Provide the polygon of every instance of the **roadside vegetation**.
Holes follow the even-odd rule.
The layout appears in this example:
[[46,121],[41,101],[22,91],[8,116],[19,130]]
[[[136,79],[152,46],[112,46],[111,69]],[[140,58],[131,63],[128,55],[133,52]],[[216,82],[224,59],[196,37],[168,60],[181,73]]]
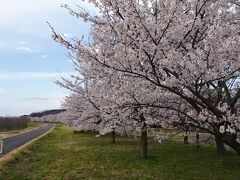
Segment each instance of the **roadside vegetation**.
[[31,131],[47,124],[43,123],[35,122],[29,122],[27,127],[23,129],[16,130],[4,131],[0,131],[0,139],[1,139],[17,135],[23,133]]
[[0,179],[80,179],[84,178],[91,179],[178,179],[229,179],[234,180],[240,179],[240,173],[239,169],[240,165],[239,157],[232,151],[228,151],[225,156],[218,156],[215,152],[215,146],[206,144],[197,149],[195,145],[189,144],[185,144],[177,138],[162,144],[149,140],[149,157],[145,160],[141,160],[137,150],[139,147],[139,138],[136,139],[124,136],[116,136],[116,144],[111,144],[111,139],[108,135],[97,138],[95,133],[83,133],[75,134],[72,129],[58,124],[55,129],[45,137],[38,141],[13,161],[6,164],[0,173]]
[[0,117],[0,131],[5,131],[14,130],[23,129],[27,127],[28,127],[29,118],[25,117]]

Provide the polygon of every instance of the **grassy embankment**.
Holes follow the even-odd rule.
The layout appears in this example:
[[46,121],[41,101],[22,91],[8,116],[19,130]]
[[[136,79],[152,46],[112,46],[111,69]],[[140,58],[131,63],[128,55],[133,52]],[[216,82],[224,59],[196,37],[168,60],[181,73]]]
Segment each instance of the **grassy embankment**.
[[178,141],[173,140],[161,145],[151,141],[149,143],[149,158],[146,160],[140,160],[138,154],[139,141],[125,137],[117,137],[117,143],[114,145],[110,144],[110,137],[107,136],[96,138],[94,134],[88,133],[78,134],[74,134],[70,128],[58,125],[54,130],[45,137],[39,140],[35,143],[26,151],[19,156],[13,161],[5,165],[5,167],[0,173],[0,179],[15,179],[19,180],[24,179],[81,179],[85,178],[90,179],[178,179],[219,179],[240,180],[240,157],[231,152],[223,157],[218,157],[214,146],[210,145],[201,146],[199,150],[193,145],[185,145]]
[[31,131],[40,127],[46,125],[46,123],[30,122],[28,123],[28,127],[23,129],[18,130],[4,131],[0,131],[0,139],[1,139],[17,135],[23,133]]

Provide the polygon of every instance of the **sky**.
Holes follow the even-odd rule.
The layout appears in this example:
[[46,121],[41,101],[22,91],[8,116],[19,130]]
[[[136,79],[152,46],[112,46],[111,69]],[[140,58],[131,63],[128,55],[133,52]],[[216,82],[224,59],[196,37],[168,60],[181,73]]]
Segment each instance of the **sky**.
[[68,11],[60,6],[63,4],[67,4],[74,8],[78,5],[91,12],[95,12],[95,9],[86,2],[79,0],[0,0],[0,116],[14,116],[23,115],[44,110],[56,108],[60,108],[64,98],[69,92],[57,86],[54,82],[62,76],[66,77],[73,73],[74,69],[65,49],[60,45],[52,40],[51,35],[51,30],[45,21],[48,21],[55,30],[55,31],[64,35],[69,38],[88,36],[90,29],[90,25],[70,15]]

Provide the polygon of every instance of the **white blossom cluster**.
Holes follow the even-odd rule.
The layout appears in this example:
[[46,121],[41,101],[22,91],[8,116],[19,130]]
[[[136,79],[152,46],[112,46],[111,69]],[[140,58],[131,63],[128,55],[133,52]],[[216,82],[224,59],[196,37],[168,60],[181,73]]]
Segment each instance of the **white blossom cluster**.
[[53,123],[63,123],[64,125],[65,121],[65,114],[66,116],[65,112],[62,112],[62,113],[47,115],[46,115],[39,117],[32,117],[30,118],[32,122],[38,122]]
[[163,143],[171,138],[170,136],[164,135],[165,136],[156,135],[154,138],[154,140],[161,144],[163,144]]

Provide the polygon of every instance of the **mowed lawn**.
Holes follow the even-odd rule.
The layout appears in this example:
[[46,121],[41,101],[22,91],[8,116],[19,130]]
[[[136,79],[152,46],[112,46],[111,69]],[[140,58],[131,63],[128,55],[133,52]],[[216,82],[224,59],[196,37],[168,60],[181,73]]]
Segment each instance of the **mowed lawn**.
[[109,142],[111,137],[107,136],[96,138],[94,134],[90,133],[74,134],[70,128],[58,125],[52,132],[45,137],[39,140],[20,156],[16,160],[6,164],[4,169],[0,173],[0,179],[2,180],[15,179],[13,180],[29,179],[33,180],[38,179],[91,179],[170,179],[219,179],[240,180],[240,157],[232,152],[223,157],[218,157],[215,151],[215,147],[210,145],[201,146],[199,150],[193,145],[185,145],[181,142],[177,141],[170,141],[164,144],[159,144],[152,141],[149,142],[149,158],[146,160],[139,159],[139,140],[125,137],[117,136],[117,143],[113,145]]

